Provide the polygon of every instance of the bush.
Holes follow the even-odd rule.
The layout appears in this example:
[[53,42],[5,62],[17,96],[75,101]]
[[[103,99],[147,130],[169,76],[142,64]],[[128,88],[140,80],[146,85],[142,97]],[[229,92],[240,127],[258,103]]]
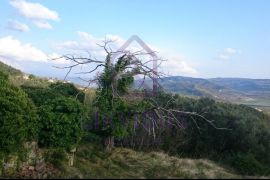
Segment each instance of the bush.
[[39,142],[41,146],[50,147],[60,147],[69,149],[76,145],[80,141],[82,134],[81,123],[83,119],[83,113],[84,109],[83,105],[79,102],[71,98],[67,98],[62,96],[60,96],[52,100],[47,101],[44,105],[41,106],[39,114],[41,119],[41,130],[39,134]]
[[54,84],[51,84],[50,87],[51,89],[54,93],[59,94],[60,94],[66,97],[72,97],[78,99],[82,104],[84,101],[85,96],[84,92],[81,91],[77,89],[74,85],[75,84],[67,83],[58,82]]
[[9,153],[18,151],[22,147],[22,143],[28,140],[32,140],[36,138],[38,131],[38,118],[34,104],[30,101],[25,93],[19,88],[12,85],[7,81],[8,77],[0,72],[0,138],[0,149],[5,152]]
[[46,101],[54,99],[57,97],[58,97],[59,94],[55,93],[49,88],[36,87],[26,86],[22,86],[23,89],[28,95],[35,104],[38,108],[39,107],[45,103]]
[[255,175],[259,174],[262,175],[268,173],[265,171],[267,171],[265,167],[259,162],[255,159],[253,155],[249,154],[238,154],[231,157],[229,164],[230,162],[231,166],[241,174],[248,175]]
[[82,104],[84,101],[85,93],[77,89],[73,84],[59,82],[55,84],[52,84],[48,87],[31,86],[27,85],[23,85],[22,87],[23,89],[38,107],[46,103],[46,101],[54,99],[58,97],[59,96],[69,97],[71,98],[78,99]]

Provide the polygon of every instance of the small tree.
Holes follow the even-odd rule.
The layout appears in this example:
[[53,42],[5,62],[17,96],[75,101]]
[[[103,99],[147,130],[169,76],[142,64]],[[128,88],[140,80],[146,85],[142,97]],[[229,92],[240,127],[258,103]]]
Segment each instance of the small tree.
[[28,98],[26,94],[18,87],[12,86],[14,85],[9,84],[8,80],[8,76],[0,72],[0,138],[0,149],[8,153],[16,151],[21,147],[23,142],[30,140],[36,139],[38,131],[38,118],[36,113],[36,109],[32,102]]
[[[115,65],[109,64],[111,60],[110,55],[107,55],[106,61],[103,73],[98,77],[98,84],[99,86],[97,90],[97,94],[96,99],[94,104],[98,109],[103,117],[111,119],[111,123],[107,127],[103,127],[103,131],[105,132],[105,136],[104,143],[108,151],[110,151],[114,145],[114,137],[124,137],[127,133],[127,129],[119,117],[119,111],[126,116],[130,112],[131,108],[125,100],[120,97],[128,92],[128,89],[134,80],[133,76],[131,71],[124,72],[131,61],[131,57],[125,56],[125,55],[119,58]],[[111,126],[114,125],[114,127]]]
[[40,120],[41,127],[39,135],[39,142],[41,146],[50,147],[59,147],[63,148],[70,149],[76,145],[80,140],[82,136],[81,122],[83,119],[83,113],[84,109],[82,104],[78,101],[72,98],[67,98],[61,95],[56,98],[49,100],[43,105],[40,108],[40,113],[39,111],[41,122]]

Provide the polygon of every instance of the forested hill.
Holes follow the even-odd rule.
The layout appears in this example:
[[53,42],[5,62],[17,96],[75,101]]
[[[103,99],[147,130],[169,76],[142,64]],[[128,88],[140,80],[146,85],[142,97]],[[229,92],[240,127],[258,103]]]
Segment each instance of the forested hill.
[[8,75],[9,79],[9,80],[13,85],[20,86],[22,85],[31,86],[46,87],[50,85],[52,81],[53,82],[55,82],[59,81],[55,78],[44,78],[38,77],[32,74],[28,74],[23,72],[22,71],[17,69],[2,62],[1,63],[1,58],[0,60],[0,72],[4,73],[4,74]]
[[235,90],[248,93],[257,91],[262,92],[270,92],[270,79],[256,79],[238,78],[212,78],[214,79],[209,79],[210,82],[220,85],[228,87]]
[[[207,97],[212,98],[217,100],[228,101],[234,103],[252,105],[259,107],[270,108],[270,79],[257,79],[235,78],[217,78],[207,79],[197,78],[178,76],[172,76],[170,77],[162,78],[159,82],[163,88],[167,91],[177,93],[181,95],[192,97]],[[48,78],[38,78],[32,75],[25,74],[19,70],[5,64],[0,61],[0,71],[1,71],[9,75],[10,78],[13,83],[21,85],[27,83],[34,83],[40,86],[44,86],[48,85]],[[76,84],[80,84],[79,80],[71,77],[70,80]],[[32,79],[29,82],[29,76]],[[139,84],[137,80],[137,85]]]
[[234,78],[217,78],[207,79],[176,76],[169,77],[163,78],[159,81],[160,84],[165,90],[183,95],[193,97],[208,97],[219,100],[227,101],[235,103],[252,105],[265,106],[270,106],[270,79],[256,79]]
[[7,65],[2,62],[1,61],[0,59],[0,71],[4,73],[9,75],[10,76],[22,75],[23,73],[19,70]]

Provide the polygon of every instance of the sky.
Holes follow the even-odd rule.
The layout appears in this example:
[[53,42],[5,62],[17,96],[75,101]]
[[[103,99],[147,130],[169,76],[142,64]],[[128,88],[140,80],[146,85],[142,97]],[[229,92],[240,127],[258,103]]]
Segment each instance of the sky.
[[[51,59],[66,54],[76,54],[84,56],[86,51],[98,59],[104,59],[104,53],[98,45],[105,39],[115,40],[113,47],[117,50],[131,35],[137,35],[155,51],[157,51],[159,56],[167,60],[161,65],[160,70],[167,75],[174,75],[207,78],[224,77],[233,77],[270,79],[270,0],[228,0],[224,1],[212,0],[135,0],[131,1],[125,0],[78,0],[74,1],[62,0],[0,0],[0,60],[24,71],[36,75],[63,78],[66,71],[54,67],[62,67],[70,63],[63,60],[51,61]],[[134,44],[131,48],[137,49],[138,45]]]

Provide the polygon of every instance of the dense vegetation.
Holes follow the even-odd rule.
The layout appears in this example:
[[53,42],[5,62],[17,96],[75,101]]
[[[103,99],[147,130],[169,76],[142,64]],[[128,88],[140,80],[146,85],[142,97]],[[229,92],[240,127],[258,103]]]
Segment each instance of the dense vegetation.
[[82,104],[74,99],[70,98],[62,97],[61,96],[51,100],[47,100],[44,105],[41,106],[39,111],[40,119],[40,127],[41,125],[39,136],[39,142],[42,147],[58,147],[71,149],[75,147],[79,142],[82,136],[81,121],[82,123],[84,109]]
[[0,63],[0,71],[5,74],[7,74],[13,76],[22,75],[22,72],[21,71],[16,69],[1,62]]
[[8,82],[8,76],[0,72],[0,138],[0,148],[4,153],[8,153],[12,152],[17,151],[22,147],[23,142],[37,138],[38,128],[38,118],[36,109],[34,105],[28,98],[25,92],[24,92],[19,88],[12,85]]
[[[234,105],[215,101],[207,98],[197,99],[188,98],[162,92],[153,97],[156,103],[163,107],[188,112],[196,112],[202,114],[204,118],[212,122],[216,126],[214,127],[199,117],[184,115],[177,116],[181,121],[183,129],[166,123],[159,127],[154,136],[144,128],[150,125],[144,121],[135,128],[134,119],[130,116],[129,111],[142,112],[148,108],[147,99],[137,99],[132,101],[128,98],[118,98],[113,95],[110,76],[111,69],[107,69],[100,77],[99,86],[96,92],[92,92],[87,96],[73,85],[68,83],[54,83],[44,86],[33,86],[33,82],[20,87],[12,85],[5,73],[0,72],[0,147],[2,152],[9,153],[16,152],[25,141],[36,140],[42,148],[60,148],[66,150],[78,146],[82,139],[88,143],[100,143],[108,137],[116,137],[109,141],[115,141],[117,145],[144,151],[164,151],[172,155],[190,158],[204,158],[211,159],[236,170],[241,174],[250,175],[269,175],[270,153],[270,120],[269,116],[252,108],[242,105]],[[96,121],[95,113],[97,109],[104,117],[108,116],[112,117],[113,125],[105,126],[97,131],[87,127]],[[118,93],[125,94],[129,91],[129,86],[133,82],[133,78],[125,74],[118,80],[116,85]],[[125,63],[124,59],[116,64],[115,69],[120,72]],[[119,111],[125,116],[128,125],[123,126],[123,122],[118,115]],[[222,130],[215,127],[223,127],[228,129]]]
[[[204,117],[214,122],[217,127],[225,127],[231,130],[221,130],[213,128],[203,121],[197,121],[196,125],[191,116],[182,117],[183,121],[187,123],[187,128],[183,131],[173,128],[164,128],[160,137],[160,148],[173,154],[180,154],[187,157],[202,158],[208,158],[220,161],[232,166],[237,169],[242,173],[251,175],[258,174],[270,174],[269,170],[270,158],[269,154],[270,150],[270,117],[252,108],[242,105],[235,105],[218,102],[208,99],[202,99],[196,100],[175,95],[170,103],[170,108],[177,108],[184,111],[195,112],[204,112]],[[167,94],[161,94],[157,99],[158,103],[165,103],[171,96]],[[253,167],[251,172],[250,167]]]
[[1,139],[1,151],[10,153],[18,151],[18,147],[23,147],[22,144],[27,141],[33,140],[37,141],[43,147],[58,147],[66,149],[69,149],[75,146],[80,140],[83,134],[81,128],[81,124],[83,120],[84,111],[84,107],[81,101],[83,101],[84,93],[81,93],[73,84],[60,83],[54,84],[46,88],[29,86],[17,87],[11,84],[8,80],[8,75],[1,72],[0,77],[0,114],[1,118],[0,125],[1,133],[0,131]]
[[39,126],[40,126],[38,139],[39,143],[42,147],[57,147],[69,149],[75,146],[79,142],[82,137],[83,133],[81,128],[82,122],[84,119],[85,110],[83,105],[84,93],[78,90],[73,84],[63,83],[55,83],[46,88],[35,87],[27,86],[21,86],[25,91],[38,108],[38,114],[40,118]]

